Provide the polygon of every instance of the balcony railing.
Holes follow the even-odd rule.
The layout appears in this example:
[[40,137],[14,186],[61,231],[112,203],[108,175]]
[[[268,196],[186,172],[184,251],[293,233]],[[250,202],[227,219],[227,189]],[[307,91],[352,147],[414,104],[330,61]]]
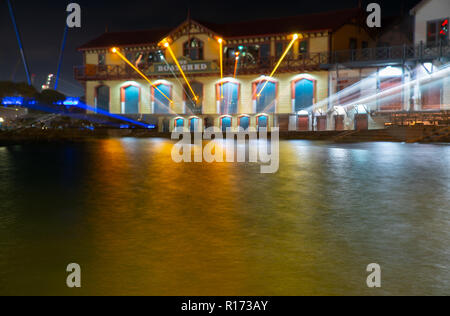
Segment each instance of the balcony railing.
[[[450,59],[450,45],[447,43],[443,43],[438,46],[432,47],[428,47],[424,45],[383,47],[371,48],[356,50],[350,50],[319,53],[305,53],[295,57],[291,55],[286,57],[279,67],[278,72],[298,72],[318,70],[322,67],[326,69],[336,64],[346,64],[350,66],[369,67],[373,65],[424,61],[443,58]],[[125,65],[87,65],[74,67],[76,80],[115,80],[140,79],[139,75],[132,69]],[[251,61],[247,60],[240,60],[237,71],[239,75],[248,74],[261,74],[270,73],[275,66],[279,59],[276,57],[269,57]],[[224,74],[228,76],[234,74],[235,63],[235,59],[225,59],[224,64]],[[151,65],[147,64],[140,64],[139,68],[151,77],[169,77],[173,74],[166,74],[160,75],[151,73]],[[187,73],[189,75],[202,75],[202,73],[191,74]]]
[[438,46],[430,47],[423,45],[408,46],[406,45],[402,46],[382,47],[371,48],[356,50],[335,51],[327,54],[328,56],[328,64],[334,64],[369,63],[398,62],[396,63],[410,61],[414,62],[424,60],[432,60],[442,58],[450,59],[450,45],[447,43],[442,43]]

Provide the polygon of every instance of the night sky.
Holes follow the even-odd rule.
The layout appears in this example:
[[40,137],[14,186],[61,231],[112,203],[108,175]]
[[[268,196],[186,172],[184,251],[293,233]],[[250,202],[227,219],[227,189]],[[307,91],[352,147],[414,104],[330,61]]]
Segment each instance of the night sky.
[[[211,0],[207,1],[147,0],[126,0],[121,2],[109,0],[41,0],[37,1],[23,0],[12,0],[27,56],[31,73],[36,74],[34,85],[40,88],[49,73],[56,73],[57,64],[66,18],[65,10],[68,3],[73,2],[79,3],[82,8],[82,29],[72,29],[69,33],[61,76],[60,91],[66,94],[79,96],[83,94],[82,88],[73,78],[73,66],[82,64],[81,54],[75,48],[103,33],[107,26],[109,31],[135,30],[159,27],[175,27],[186,19],[189,7],[193,19],[222,23],[229,21],[240,21],[256,19],[297,15],[307,13],[357,7],[359,0],[302,0],[292,1],[278,0],[267,2],[249,0],[245,1],[221,1]],[[26,81],[25,73],[19,57],[18,47],[6,2],[0,0],[0,80]],[[405,13],[418,2],[418,0],[374,0],[362,2],[364,7],[371,2],[381,3],[383,16],[400,15],[402,8]]]

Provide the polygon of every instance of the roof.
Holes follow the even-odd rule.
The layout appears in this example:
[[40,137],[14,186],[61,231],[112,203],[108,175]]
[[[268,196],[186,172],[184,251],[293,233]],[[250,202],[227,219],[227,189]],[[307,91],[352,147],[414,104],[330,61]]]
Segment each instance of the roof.
[[[245,37],[265,35],[285,34],[289,34],[297,32],[318,31],[335,31],[345,24],[351,23],[352,19],[363,17],[363,11],[358,8],[301,15],[274,19],[258,20],[234,23],[218,24],[207,22],[197,22],[201,25],[226,38]],[[85,44],[78,49],[82,50],[100,48],[104,48],[114,46],[132,46],[158,43],[169,34],[173,31],[173,29],[165,28],[139,31],[117,32],[111,32],[105,33],[99,37]]]
[[225,37],[241,37],[262,35],[269,34],[289,34],[298,32],[330,30],[332,31],[336,30],[345,24],[351,22],[352,19],[360,17],[362,13],[361,9],[350,9],[302,15],[273,19],[259,20],[235,23],[219,24],[204,22],[199,23],[211,29]]
[[114,46],[131,46],[149,44],[154,44],[159,42],[173,30],[165,27],[164,29],[156,29],[135,31],[117,32],[107,32],[83,45],[79,49],[81,50],[97,48],[102,48]]
[[410,12],[411,15],[415,15],[417,11],[421,9],[422,7],[423,6],[430,1],[432,0],[422,0],[414,6],[410,11]]

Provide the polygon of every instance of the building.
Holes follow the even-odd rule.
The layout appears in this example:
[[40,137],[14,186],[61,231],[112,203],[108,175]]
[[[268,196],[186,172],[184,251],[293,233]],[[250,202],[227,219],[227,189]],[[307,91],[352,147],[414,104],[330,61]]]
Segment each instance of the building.
[[[174,127],[183,126],[195,131],[214,125],[218,127],[268,127],[279,126],[281,130],[318,130],[335,129],[334,114],[328,101],[332,89],[330,71],[334,51],[369,49],[375,45],[365,25],[365,13],[359,9],[349,9],[336,12],[319,13],[279,19],[255,21],[222,25],[188,19],[174,29],[157,29],[145,31],[106,33],[78,48],[84,57],[84,65],[75,68],[75,76],[85,87],[86,102],[99,109],[144,120],[158,126],[160,131],[171,131]],[[192,92],[182,79],[173,59],[160,42],[166,39],[185,72],[198,100],[194,100]],[[145,81],[130,67],[115,54],[111,52],[111,47],[118,47],[125,56],[152,80],[157,89]],[[292,39],[294,33],[300,36],[272,78],[268,77]],[[221,75],[219,39],[223,39],[223,79]],[[236,56],[240,57],[236,67]]]
[[392,125],[448,125],[450,105],[450,88],[449,83],[450,73],[447,68],[450,60],[450,52],[448,28],[448,16],[450,16],[450,2],[446,0],[423,0],[411,12],[415,23],[410,27],[402,26],[403,29],[414,29],[414,43],[411,44],[411,39],[400,31],[398,26],[405,23],[405,19],[393,24],[394,28],[383,28],[378,37],[377,47],[333,52],[324,68],[329,70],[330,93],[329,112],[333,112],[333,119],[329,120],[328,129],[379,129]]

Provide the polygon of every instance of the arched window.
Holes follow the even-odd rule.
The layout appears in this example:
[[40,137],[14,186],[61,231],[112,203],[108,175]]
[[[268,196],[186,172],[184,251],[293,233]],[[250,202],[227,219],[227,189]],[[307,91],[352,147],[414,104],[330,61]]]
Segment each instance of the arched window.
[[217,99],[220,105],[220,114],[236,114],[238,110],[239,96],[240,92],[240,88],[239,83],[230,81],[217,84],[216,88]]
[[268,117],[265,115],[261,115],[257,117],[257,123],[258,131],[263,128],[266,129],[268,128]]
[[121,88],[121,93],[122,113],[125,114],[139,114],[140,89],[138,86],[134,85],[128,85],[130,86],[125,86]]
[[183,128],[184,126],[184,122],[185,122],[183,118],[177,118],[175,121],[175,128]]
[[204,46],[203,42],[196,38],[192,38],[191,40],[184,43],[183,48],[183,56],[188,57],[192,60],[203,60],[204,58]]
[[232,126],[232,117],[228,116],[225,116],[221,118],[221,122],[222,132],[226,132],[228,128],[231,128]]
[[253,83],[253,97],[256,104],[256,113],[275,113],[276,103],[277,91],[278,85],[276,81],[268,79],[268,81],[264,79]]
[[246,116],[241,116],[239,119],[239,127],[240,127],[245,130],[247,130],[249,128],[250,124],[250,117]]
[[302,110],[305,110],[312,106],[314,102],[315,86],[315,81],[311,79],[301,78],[301,79],[294,81],[292,85],[292,97],[294,101],[295,107],[295,112],[298,112]]
[[153,109],[153,113],[158,114],[165,114],[170,113],[171,106],[170,102],[167,98],[171,98],[172,86],[168,84],[159,83],[159,84],[154,85],[156,86],[151,88],[152,96]]
[[192,81],[191,86],[198,98],[197,102],[194,98],[191,91],[187,85],[184,85],[184,98],[186,106],[186,109],[187,113],[192,114],[202,114],[203,94],[203,84],[198,82],[193,82]]
[[200,122],[199,118],[191,118],[189,124],[190,122],[190,131],[191,133],[196,132],[198,132],[200,129]]
[[108,86],[104,85],[99,85],[101,86],[96,87],[96,108],[100,110],[109,112],[110,102],[110,89]]

